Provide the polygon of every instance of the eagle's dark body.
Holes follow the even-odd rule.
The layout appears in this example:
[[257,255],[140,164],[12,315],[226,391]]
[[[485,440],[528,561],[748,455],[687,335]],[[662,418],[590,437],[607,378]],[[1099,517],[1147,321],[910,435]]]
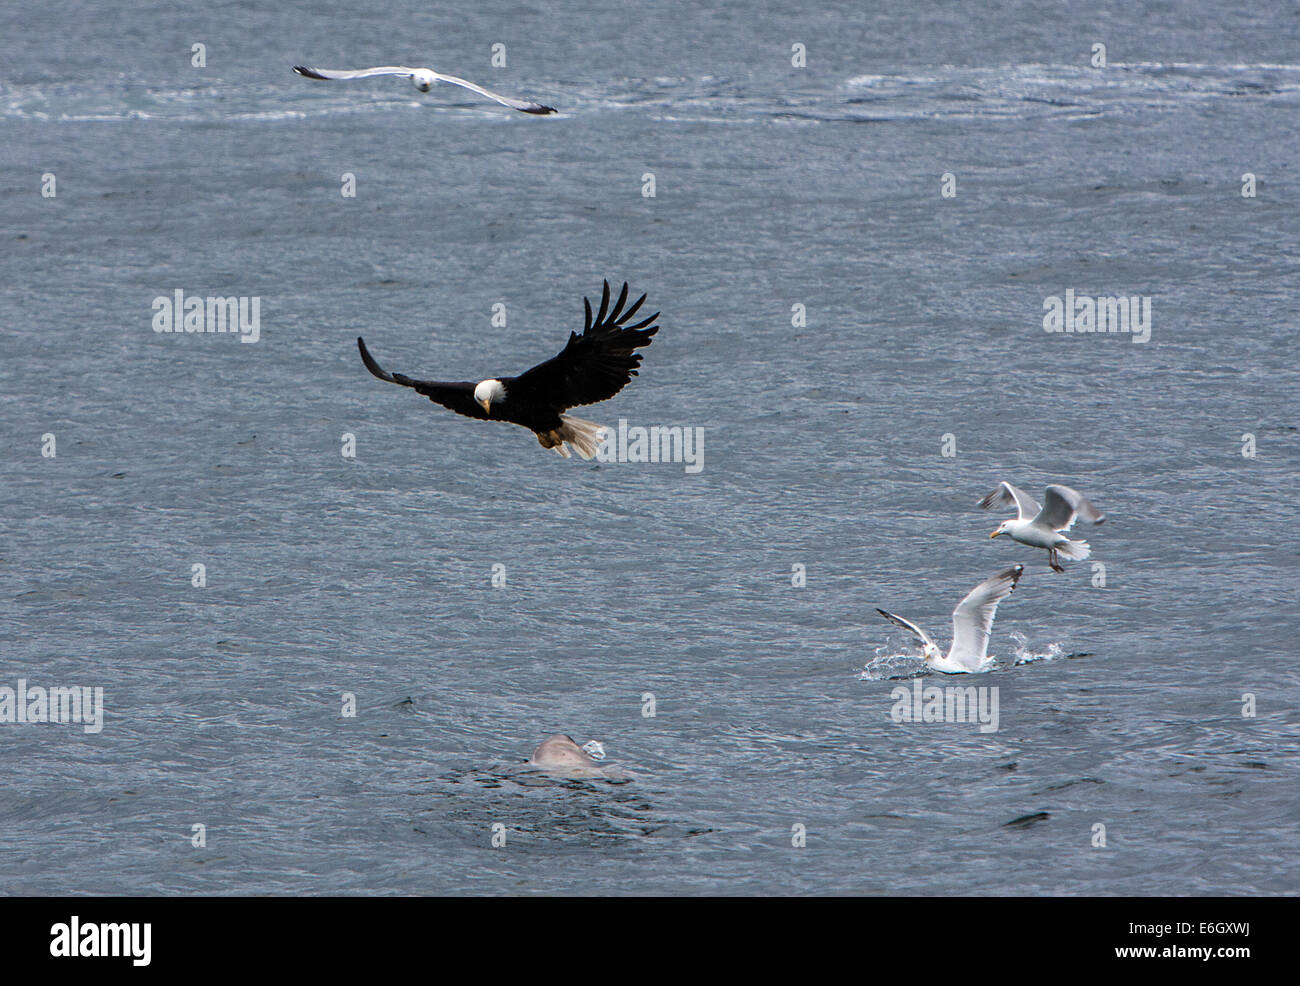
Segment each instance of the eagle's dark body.
[[589,442],[583,440],[583,433],[598,426],[563,414],[569,408],[597,403],[616,395],[637,373],[642,356],[634,350],[648,345],[659,327],[653,324],[659,312],[634,324],[628,324],[646,299],[644,295],[624,311],[629,288],[626,284],[611,308],[609,283],[605,281],[600,308],[594,319],[590,302],[584,297],[585,325],[582,334],[572,332],[564,349],[556,356],[517,376],[489,378],[497,380],[505,392],[486,409],[475,399],[476,382],[448,382],[420,380],[384,370],[370,354],[360,336],[357,343],[366,368],[377,378],[411,388],[450,410],[474,419],[507,421],[533,430],[542,445],[568,455],[563,444],[567,440],[588,457]]

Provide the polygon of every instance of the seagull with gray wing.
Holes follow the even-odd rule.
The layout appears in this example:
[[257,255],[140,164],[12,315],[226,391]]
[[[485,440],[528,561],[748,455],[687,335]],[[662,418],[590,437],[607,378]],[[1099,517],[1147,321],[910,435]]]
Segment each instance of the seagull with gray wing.
[[553,114],[557,111],[552,107],[530,101],[504,96],[461,78],[440,73],[428,68],[397,66],[382,66],[356,70],[323,69],[304,66],[293,66],[293,70],[302,77],[319,80],[352,80],[380,76],[395,76],[409,79],[419,92],[429,92],[436,82],[445,82],[465,88],[507,107],[526,113],[537,115]]
[[913,634],[922,645],[924,661],[931,668],[946,674],[977,673],[989,670],[995,662],[986,652],[998,604],[1014,590],[1024,570],[1023,565],[1016,565],[985,580],[968,593],[953,611],[953,636],[950,648],[946,655],[928,634],[910,621],[881,609],[876,609],[883,617]]
[[985,509],[1001,504],[1016,504],[1018,517],[1003,522],[990,538],[1006,535],[1018,542],[1048,550],[1049,567],[1058,572],[1065,571],[1057,559],[1061,556],[1075,561],[1090,557],[1090,547],[1086,541],[1068,539],[1063,532],[1069,531],[1079,515],[1094,524],[1101,524],[1105,518],[1084,496],[1072,488],[1056,484],[1047,486],[1042,507],[1025,492],[1003,481],[998,487],[979,501],[979,506]]

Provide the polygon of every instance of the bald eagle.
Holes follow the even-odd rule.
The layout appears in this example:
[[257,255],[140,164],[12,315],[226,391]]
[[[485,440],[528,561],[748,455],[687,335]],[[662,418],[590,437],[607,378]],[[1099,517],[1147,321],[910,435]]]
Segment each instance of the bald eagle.
[[626,282],[611,309],[609,283],[605,280],[599,312],[593,317],[590,301],[584,297],[585,325],[582,334],[571,332],[567,345],[558,355],[515,377],[488,378],[477,383],[425,381],[386,371],[374,360],[360,336],[357,341],[361,357],[368,371],[379,379],[411,388],[450,410],[475,419],[505,421],[531,429],[542,446],[570,458],[569,444],[585,459],[593,458],[600,440],[601,425],[563,413],[573,407],[592,404],[612,398],[636,375],[643,356],[634,350],[649,345],[659,326],[653,324],[660,312],[633,324],[628,324],[644,303],[646,294],[624,311],[629,288]]

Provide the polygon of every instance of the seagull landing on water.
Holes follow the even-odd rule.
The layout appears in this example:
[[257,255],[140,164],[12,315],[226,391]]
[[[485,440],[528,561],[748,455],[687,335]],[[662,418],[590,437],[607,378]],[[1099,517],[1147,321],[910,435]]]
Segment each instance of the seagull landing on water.
[[1069,530],[1080,515],[1095,525],[1102,523],[1105,518],[1083,495],[1068,487],[1060,485],[1047,485],[1042,508],[1029,494],[1003,481],[1000,486],[979,501],[979,506],[987,510],[995,505],[1014,503],[1018,510],[1017,518],[1005,521],[989,537],[994,538],[1004,534],[1021,543],[1047,549],[1050,567],[1059,573],[1065,570],[1058,562],[1058,556],[1081,561],[1091,556],[1088,542],[1067,539],[1062,532]]
[[925,632],[909,621],[881,609],[876,609],[883,617],[913,634],[922,643],[924,660],[929,667],[946,674],[977,673],[989,670],[995,662],[987,654],[988,643],[998,604],[1014,590],[1024,570],[1023,565],[1017,565],[999,573],[976,586],[953,610],[953,640],[946,656],[939,647]]
[[395,76],[408,78],[420,92],[427,92],[439,81],[463,87],[508,107],[526,113],[541,115],[553,114],[557,111],[552,107],[530,101],[517,99],[501,95],[464,79],[439,73],[427,68],[412,68],[401,66],[383,66],[357,70],[339,70],[294,66],[293,70],[303,77],[320,80],[349,80],[380,76]]

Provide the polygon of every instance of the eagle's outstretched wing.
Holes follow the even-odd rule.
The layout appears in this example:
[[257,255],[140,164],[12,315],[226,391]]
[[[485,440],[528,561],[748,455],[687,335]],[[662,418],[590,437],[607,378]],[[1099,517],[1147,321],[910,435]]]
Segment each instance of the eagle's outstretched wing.
[[370,354],[362,338],[358,337],[357,341],[361,357],[368,371],[381,380],[411,388],[438,404],[463,415],[487,421],[488,415],[473,398],[475,384],[471,382],[445,382],[416,380],[399,373],[391,373],[382,368]]
[[585,326],[582,334],[572,333],[565,348],[555,357],[532,368],[511,381],[504,381],[509,394],[524,394],[539,404],[561,410],[604,401],[618,393],[637,373],[642,357],[635,349],[649,345],[658,328],[654,323],[660,312],[634,324],[628,324],[646,299],[645,294],[624,311],[629,288],[625,282],[616,301],[610,307],[610,285],[605,281],[600,309],[593,320],[591,304],[585,297]]

